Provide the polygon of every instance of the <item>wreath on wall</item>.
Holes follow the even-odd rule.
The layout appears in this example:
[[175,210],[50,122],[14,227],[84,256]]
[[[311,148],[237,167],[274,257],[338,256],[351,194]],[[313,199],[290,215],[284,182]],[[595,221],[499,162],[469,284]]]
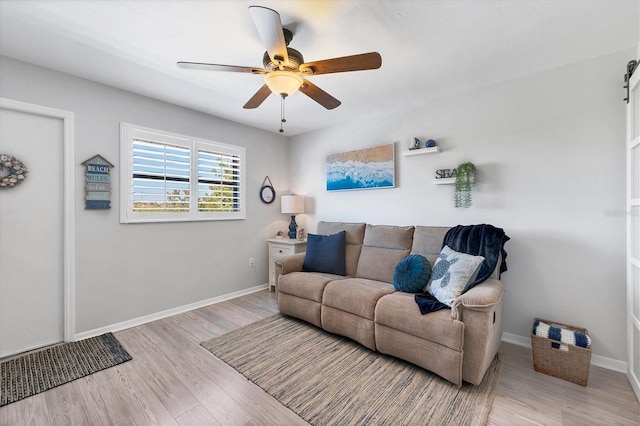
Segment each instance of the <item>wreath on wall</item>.
[[13,187],[25,179],[25,175],[28,171],[25,165],[21,161],[10,155],[4,154],[0,154],[0,188],[9,188]]

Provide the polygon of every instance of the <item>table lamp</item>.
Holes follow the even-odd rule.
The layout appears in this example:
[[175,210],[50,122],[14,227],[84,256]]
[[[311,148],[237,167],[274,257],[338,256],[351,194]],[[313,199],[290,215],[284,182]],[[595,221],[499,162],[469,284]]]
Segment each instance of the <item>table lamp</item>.
[[289,225],[289,231],[288,235],[290,239],[296,239],[297,235],[297,225],[295,221],[295,215],[297,214],[304,213],[304,196],[296,195],[281,196],[281,213],[291,215],[291,221]]

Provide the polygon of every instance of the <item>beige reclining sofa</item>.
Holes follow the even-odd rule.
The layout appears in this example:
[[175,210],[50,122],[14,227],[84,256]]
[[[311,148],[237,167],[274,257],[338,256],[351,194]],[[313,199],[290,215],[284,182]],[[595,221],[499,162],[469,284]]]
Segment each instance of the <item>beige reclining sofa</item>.
[[329,235],[346,230],[346,276],[312,272],[302,272],[305,254],[301,253],[281,258],[276,265],[278,308],[282,314],[301,319],[332,333],[351,338],[369,349],[400,358],[422,367],[459,386],[465,381],[476,385],[480,383],[500,347],[503,295],[503,286],[498,279],[500,261],[491,277],[455,299],[450,309],[445,309],[422,315],[414,299],[414,294],[396,291],[393,284],[394,269],[400,260],[410,254],[420,254],[427,258],[432,265],[440,252],[447,227],[369,225],[364,223],[319,222],[316,234]]

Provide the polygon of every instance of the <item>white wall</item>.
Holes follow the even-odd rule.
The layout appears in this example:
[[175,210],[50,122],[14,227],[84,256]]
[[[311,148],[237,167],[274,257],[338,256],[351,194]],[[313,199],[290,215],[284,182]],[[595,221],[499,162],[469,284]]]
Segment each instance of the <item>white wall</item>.
[[[80,333],[263,284],[268,281],[266,239],[274,235],[276,228],[285,228],[286,220],[279,212],[279,202],[267,206],[258,199],[258,191],[266,174],[278,192],[288,188],[286,141],[282,136],[245,126],[92,82],[0,56],[0,96],[8,98],[75,112],[75,134],[76,192],[75,196],[76,238],[76,332]],[[247,163],[247,220],[188,223],[136,224],[119,224],[119,125],[120,121],[246,147]],[[112,175],[112,209],[99,211],[84,210],[84,171],[81,162],[99,153],[116,165]],[[248,257],[255,257],[257,274],[248,265]],[[34,199],[32,209],[38,209],[38,200]],[[30,158],[21,158],[28,166]]]
[[[300,222],[313,231],[318,220],[363,221],[375,224],[446,225],[488,223],[504,228],[511,239],[506,245],[508,270],[502,277],[506,289],[504,323],[505,332],[527,337],[534,316],[585,326],[593,337],[593,354],[626,361],[625,322],[625,121],[622,82],[625,66],[635,53],[635,48],[626,51],[531,75],[459,95],[426,102],[422,105],[403,105],[402,94],[389,101],[389,113],[290,138],[292,190],[310,197],[311,213],[300,216]],[[399,141],[396,147],[397,188],[391,189],[327,193],[325,189],[325,155],[386,143]],[[479,184],[473,196],[474,206],[468,209],[453,208],[452,186],[433,185],[434,170],[454,167],[464,161],[473,161],[480,168]],[[436,139],[443,151],[439,154],[410,157],[401,156],[413,136]],[[343,101],[348,102],[348,95],[342,94]]]
[[[637,52],[632,49],[446,98],[433,100],[420,105],[403,106],[401,95],[390,101],[389,113],[290,138],[288,145],[277,135],[6,58],[0,57],[0,96],[70,111],[76,113],[76,257],[77,332],[87,331],[265,283],[267,274],[265,238],[287,225],[276,204],[263,205],[256,195],[265,175],[269,175],[280,195],[287,188],[308,196],[309,213],[298,217],[298,223],[313,231],[318,220],[364,221],[381,224],[451,225],[488,222],[505,229],[512,239],[507,245],[509,271],[503,275],[506,292],[504,331],[526,337],[534,315],[588,327],[594,340],[594,353],[614,359],[626,360],[624,334],[625,279],[624,154],[625,114],[621,84],[625,65]],[[248,160],[248,213],[245,221],[130,225],[118,224],[119,121],[245,146]],[[325,155],[399,140],[396,148],[397,188],[384,190],[325,192]],[[82,161],[98,153],[115,163],[111,211],[84,211]],[[480,168],[480,184],[474,194],[474,206],[467,210],[453,208],[451,187],[432,185],[434,170],[453,167],[469,159]],[[443,153],[410,158],[401,155],[412,136],[437,139]],[[249,256],[256,258],[260,279],[246,263]]]

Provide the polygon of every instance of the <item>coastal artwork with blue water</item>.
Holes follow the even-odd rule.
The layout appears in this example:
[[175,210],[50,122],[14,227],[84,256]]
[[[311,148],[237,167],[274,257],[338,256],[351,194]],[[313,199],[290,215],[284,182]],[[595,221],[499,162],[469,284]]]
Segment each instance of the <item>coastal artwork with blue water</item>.
[[329,155],[326,160],[327,170],[327,191],[366,189],[391,188],[395,186],[395,176],[394,143],[336,154]]

